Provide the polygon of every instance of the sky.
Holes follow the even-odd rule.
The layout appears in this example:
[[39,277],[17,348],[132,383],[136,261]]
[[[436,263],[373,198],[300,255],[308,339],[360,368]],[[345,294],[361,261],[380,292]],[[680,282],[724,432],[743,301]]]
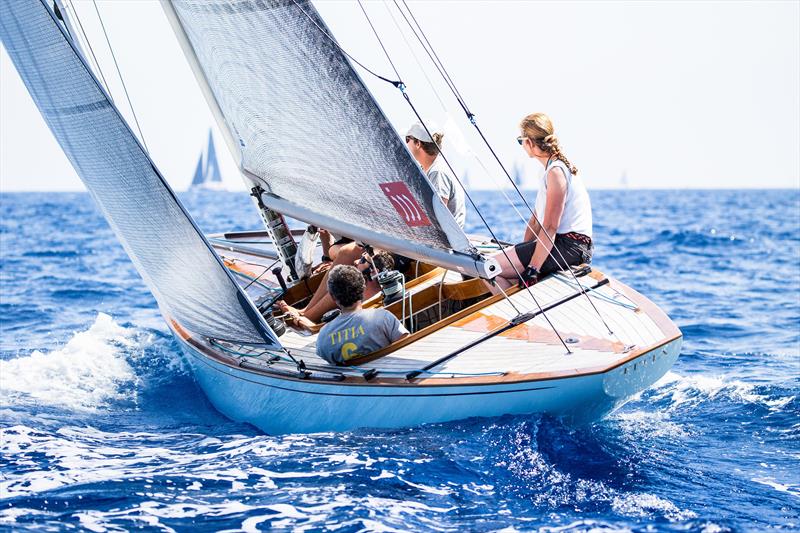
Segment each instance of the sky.
[[[565,152],[580,171],[590,189],[619,188],[625,180],[630,188],[800,188],[800,1],[759,2],[568,2],[429,0],[408,3],[481,128],[507,169],[518,165],[530,185],[542,168],[526,157],[515,141],[521,117],[538,110],[550,114]],[[243,188],[237,169],[157,0],[100,0],[96,1],[151,156],[171,185],[179,191],[188,187],[210,127],[214,132],[224,181],[231,188]],[[501,187],[506,178],[408,30],[393,2],[365,1],[364,6],[395,63],[412,100],[426,119],[445,128],[447,145],[460,172],[469,171],[469,187],[479,189]],[[47,128],[3,48],[0,54],[0,191],[35,190],[83,190],[83,186]],[[387,77],[395,77],[356,0],[321,0],[313,2],[342,46],[359,61]],[[128,121],[132,118],[92,1],[72,0],[115,100]],[[401,136],[414,117],[397,89],[358,70]]]

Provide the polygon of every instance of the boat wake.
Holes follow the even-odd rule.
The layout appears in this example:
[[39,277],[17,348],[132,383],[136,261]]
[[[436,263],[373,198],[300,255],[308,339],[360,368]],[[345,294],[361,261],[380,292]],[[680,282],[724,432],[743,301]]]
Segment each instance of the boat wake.
[[139,380],[130,362],[141,357],[145,349],[152,341],[152,335],[137,328],[120,326],[107,314],[99,313],[93,324],[85,331],[75,333],[64,346],[47,352],[37,350],[28,355],[0,362],[0,373],[3,377],[3,402],[6,406],[33,403],[76,411],[94,411],[109,408],[112,404],[117,408],[122,404],[135,405]]

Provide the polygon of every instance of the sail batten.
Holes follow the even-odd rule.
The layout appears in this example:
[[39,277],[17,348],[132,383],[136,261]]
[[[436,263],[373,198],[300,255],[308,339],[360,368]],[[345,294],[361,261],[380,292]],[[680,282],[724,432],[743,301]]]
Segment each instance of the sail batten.
[[[326,228],[326,221],[338,221],[339,233],[381,248],[398,241],[407,242],[413,257],[456,268],[448,259],[460,255],[473,255],[473,247],[426,177],[343,52],[330,40],[328,28],[308,0],[225,0],[213,2],[198,0],[162,0],[163,6],[217,120],[226,132],[226,141],[250,186],[259,185],[271,196],[263,199],[267,205],[276,200],[304,209],[304,221]],[[487,276],[485,259],[477,255],[467,273]]]
[[217,338],[232,338],[279,347],[278,341],[255,308],[238,286],[159,172],[74,45],[44,0],[21,0],[13,2],[0,2],[0,38],[45,121],[153,294],[164,316],[192,334]]

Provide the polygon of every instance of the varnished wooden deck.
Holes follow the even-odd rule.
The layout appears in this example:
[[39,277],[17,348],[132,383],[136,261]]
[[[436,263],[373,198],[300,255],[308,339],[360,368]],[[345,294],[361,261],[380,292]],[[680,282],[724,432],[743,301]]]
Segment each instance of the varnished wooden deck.
[[[597,373],[616,366],[680,337],[680,332],[664,313],[645,297],[612,278],[608,284],[587,293],[596,311],[585,295],[578,296],[528,321],[489,339],[419,376],[418,383],[512,381]],[[558,273],[525,290],[512,290],[509,294],[510,300],[494,296],[490,305],[480,304],[445,321],[446,326],[436,325],[426,328],[380,352],[380,356],[355,365],[354,372],[365,369],[376,369],[384,375],[402,377],[406,373],[419,369],[497,329],[519,314],[538,310],[576,293],[579,289],[575,279],[567,273]],[[288,328],[279,341],[296,357],[311,365],[327,365],[316,354],[316,336]],[[270,274],[263,276],[264,268],[272,261],[240,251],[218,250],[231,269],[251,277],[262,275],[261,279],[270,286],[275,283]],[[460,275],[438,269],[408,284],[407,297],[412,294],[415,301],[430,301],[430,293],[443,281],[451,284],[460,280]],[[605,277],[601,272],[594,271],[576,280],[587,289]],[[569,353],[552,329],[568,344]]]

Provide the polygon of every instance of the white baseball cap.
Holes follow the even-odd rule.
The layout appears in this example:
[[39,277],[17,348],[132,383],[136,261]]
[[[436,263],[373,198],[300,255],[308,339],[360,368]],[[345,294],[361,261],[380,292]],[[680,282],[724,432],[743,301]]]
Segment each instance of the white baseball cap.
[[[433,140],[426,130],[421,122],[416,122],[411,125],[407,131],[406,136],[409,136],[424,142],[433,142]],[[432,133],[436,132],[435,128],[430,124],[428,124],[428,128]]]

